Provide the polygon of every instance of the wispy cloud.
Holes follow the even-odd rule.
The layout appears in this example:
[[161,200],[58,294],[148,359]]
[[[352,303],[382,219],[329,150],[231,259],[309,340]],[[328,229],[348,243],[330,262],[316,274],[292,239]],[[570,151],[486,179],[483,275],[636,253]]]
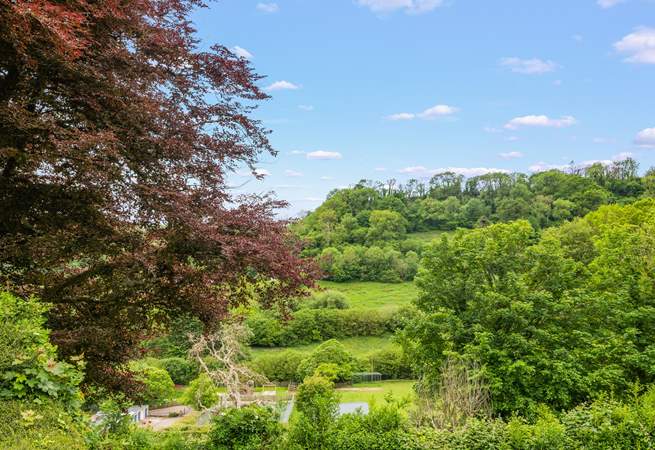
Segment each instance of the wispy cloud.
[[641,131],[636,136],[634,141],[636,145],[641,147],[648,148],[655,148],[655,127],[653,128],[648,128]]
[[246,59],[251,59],[255,56],[247,50],[239,46],[235,46],[231,49],[234,54],[235,54],[240,57]]
[[357,0],[357,3],[362,6],[367,7],[374,13],[390,13],[398,10],[402,10],[409,14],[419,14],[431,11],[443,5],[444,1],[442,0]]
[[294,155],[302,155],[306,154],[306,152],[301,150],[293,150],[289,152],[289,154]]
[[612,159],[596,159],[583,161],[579,163],[561,164],[550,164],[542,161],[528,167],[531,172],[541,172],[549,170],[554,170],[567,171],[576,168],[584,168],[589,167],[595,164],[601,164],[607,166],[612,164],[615,162],[624,160],[632,156],[632,153],[628,152],[622,152],[612,157]]
[[533,75],[542,74],[555,71],[558,67],[558,65],[552,61],[547,61],[536,58],[528,59],[523,59],[516,57],[505,57],[500,60],[499,64],[502,66],[507,68],[513,72],[522,74]]
[[508,152],[500,153],[499,156],[503,159],[507,160],[520,158],[524,157],[524,153],[517,151],[510,151],[512,152]]
[[302,173],[294,170],[288,169],[286,170],[285,171],[285,176],[290,177],[302,177],[303,175]]
[[261,2],[257,4],[256,8],[261,12],[268,13],[268,14],[275,13],[279,11],[279,7],[277,3],[265,3]]
[[504,127],[510,130],[515,130],[524,127],[548,127],[559,128],[568,127],[576,124],[577,122],[573,116],[564,116],[559,119],[552,119],[545,115],[528,115],[511,119]]
[[623,3],[628,0],[597,0],[597,3],[601,8],[606,9],[613,7],[621,3]]
[[302,104],[304,105],[298,105],[298,108],[301,110],[309,112],[314,110],[315,109],[313,105],[306,105]]
[[386,117],[388,120],[395,121],[403,121],[412,120],[417,118],[427,120],[453,115],[459,111],[459,108],[444,104],[438,104],[419,113],[411,113],[405,112],[393,114]]
[[271,174],[268,170],[259,168],[258,168],[254,170],[254,173],[258,176],[270,176]]
[[266,88],[267,91],[290,90],[296,90],[300,88],[300,86],[293,83],[285,80],[280,80],[282,81],[277,81],[273,83],[267,87]]
[[625,62],[641,64],[655,64],[655,28],[641,27],[635,29],[632,33],[624,37],[619,41],[614,44],[614,48],[619,52],[627,55]]
[[312,160],[337,160],[342,159],[342,154],[338,152],[328,151],[324,151],[320,150],[316,151],[310,152],[306,154],[307,159]]
[[491,168],[477,167],[471,168],[453,167],[430,169],[423,166],[411,166],[399,170],[399,173],[417,176],[430,176],[438,173],[451,172],[462,175],[466,177],[478,176],[490,173],[509,173],[509,171],[505,169]]

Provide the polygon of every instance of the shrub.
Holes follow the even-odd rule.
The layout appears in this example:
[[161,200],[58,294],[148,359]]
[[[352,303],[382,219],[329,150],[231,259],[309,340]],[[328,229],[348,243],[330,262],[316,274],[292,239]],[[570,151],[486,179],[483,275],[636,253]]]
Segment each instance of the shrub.
[[395,346],[383,349],[369,355],[369,359],[370,367],[372,371],[381,373],[384,378],[398,379],[411,378],[413,373],[410,360],[406,356],[400,347]]
[[293,350],[287,350],[283,352],[263,356],[252,362],[251,366],[254,370],[263,375],[268,379],[272,381],[278,381],[282,382],[293,381],[302,381],[302,377],[298,374],[298,368],[305,356],[303,353]]
[[38,403],[30,401],[21,401],[13,400],[0,402],[0,449],[30,449],[59,450],[63,449],[72,450],[87,448],[85,437],[89,431],[82,421],[66,412],[67,405],[61,402],[47,399],[40,399]]
[[280,436],[282,432],[282,428],[278,421],[277,415],[269,408],[254,405],[242,408],[229,408],[214,417],[211,430],[209,436],[214,448],[221,449],[262,450],[268,450]]
[[332,433],[339,400],[331,381],[321,377],[309,377],[299,386],[296,396],[296,413],[293,417],[290,425],[289,438],[291,442],[304,449],[330,449],[329,437]]
[[298,368],[298,372],[303,378],[313,375],[318,368],[323,364],[335,364],[338,368],[337,372],[338,378],[334,381],[348,381],[351,379],[353,358],[352,356],[339,341],[332,339],[318,346],[309,356],[302,361]]
[[309,303],[309,307],[313,309],[348,309],[349,307],[346,297],[344,294],[338,291],[328,290],[329,291],[320,292],[315,294]]
[[190,315],[183,315],[173,320],[166,329],[162,336],[149,340],[143,346],[157,356],[166,358],[173,357],[185,357],[191,347],[191,343],[189,339],[190,334],[195,335],[200,334],[203,330],[203,325],[197,318]]
[[0,400],[18,399],[23,400],[36,400],[46,398],[56,398],[70,410],[75,410],[80,406],[82,398],[78,386],[83,377],[83,364],[80,358],[75,358],[75,365],[57,360],[56,347],[49,342],[49,331],[44,326],[45,321],[44,314],[49,308],[33,298],[25,300],[6,292],[0,292]]
[[131,365],[131,369],[135,374],[135,380],[143,384],[144,388],[142,392],[142,400],[146,403],[153,406],[160,406],[170,402],[175,395],[175,386],[168,372],[162,368],[135,363]]
[[199,410],[210,407],[216,404],[218,400],[218,389],[206,373],[203,372],[194,380],[190,383],[185,392],[183,398],[185,403]]
[[198,367],[187,359],[176,357],[173,357],[160,360],[160,367],[166,370],[175,384],[180,385],[185,385],[198,376]]

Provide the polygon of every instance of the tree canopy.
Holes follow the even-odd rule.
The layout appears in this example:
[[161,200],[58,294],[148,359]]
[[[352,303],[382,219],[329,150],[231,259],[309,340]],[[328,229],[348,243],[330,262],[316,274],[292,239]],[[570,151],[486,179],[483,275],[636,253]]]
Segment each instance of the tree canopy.
[[202,51],[188,16],[193,8],[203,6],[200,0],[87,1],[15,1],[0,4],[0,210],[0,283],[19,295],[35,294],[54,305],[48,314],[52,337],[64,354],[85,354],[91,379],[110,378],[151,322],[188,311],[209,324],[221,318],[242,296],[231,295],[241,283],[262,279],[278,280],[263,290],[265,302],[296,291],[311,281],[312,268],[300,259],[283,223],[275,220],[274,210],[284,204],[262,197],[238,197],[231,191],[226,175],[243,164],[253,171],[259,155],[274,154],[262,124],[250,117],[253,108],[268,97],[256,84],[260,78],[246,61],[219,44]]
[[501,413],[533,413],[540,402],[562,411],[610,392],[620,398],[628,393],[633,383],[647,384],[655,381],[655,334],[655,201],[649,198],[630,205],[604,206],[583,218],[539,233],[525,220],[468,231],[462,230],[452,236],[433,243],[426,252],[416,282],[419,289],[418,307],[422,313],[408,332],[417,345],[415,355],[427,374],[437,377],[440,364],[449,356],[482,365],[481,375],[488,383],[492,393],[494,408]]

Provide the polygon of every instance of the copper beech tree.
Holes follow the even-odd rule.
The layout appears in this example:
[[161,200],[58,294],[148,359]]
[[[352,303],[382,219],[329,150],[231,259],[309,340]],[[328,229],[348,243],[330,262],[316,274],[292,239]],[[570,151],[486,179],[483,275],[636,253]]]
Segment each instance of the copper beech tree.
[[257,85],[260,78],[247,62],[219,44],[202,51],[188,16],[194,8],[203,6],[199,0],[0,0],[0,278],[3,288],[24,296],[34,294],[53,305],[49,318],[53,339],[64,355],[85,353],[88,378],[109,385],[120,376],[120,362],[125,361],[151,323],[164,321],[180,313],[191,313],[210,325],[225,317],[230,307],[244,299],[237,289],[245,283],[267,280],[264,301],[272,303],[312,283],[313,269],[298,258],[297,245],[289,237],[285,223],[275,220],[275,209],[284,205],[267,197],[236,197],[225,176],[243,164],[255,172],[255,163],[262,154],[274,154],[262,124],[250,117],[254,106],[268,97]]

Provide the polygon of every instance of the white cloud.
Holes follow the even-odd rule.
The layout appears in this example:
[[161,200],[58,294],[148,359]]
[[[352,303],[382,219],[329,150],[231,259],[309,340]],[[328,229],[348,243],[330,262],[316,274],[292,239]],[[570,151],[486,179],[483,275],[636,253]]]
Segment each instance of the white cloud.
[[423,166],[411,166],[399,170],[400,173],[418,176],[431,176],[439,173],[448,172],[452,172],[468,177],[477,176],[492,173],[509,173],[509,171],[504,169],[490,168],[484,168],[480,167],[474,168],[449,167],[445,168],[428,169]]
[[441,105],[436,105],[424,111],[417,116],[424,119],[430,119],[438,117],[452,115],[459,111],[458,108],[447,105],[439,104]]
[[335,160],[342,159],[342,156],[340,152],[324,151],[320,150],[308,153],[307,154],[307,159],[314,160]]
[[268,170],[259,168],[258,168],[254,170],[254,173],[258,176],[270,176],[271,174]]
[[313,105],[298,105],[298,108],[304,111],[308,111],[307,112],[315,110]]
[[288,170],[285,170],[285,175],[288,177],[301,177],[304,175],[300,172],[298,172],[290,169],[286,169]]
[[655,128],[648,128],[639,132],[635,138],[635,144],[641,147],[650,148],[655,148]]
[[606,9],[610,8],[626,1],[628,0],[597,0],[597,3],[601,8]]
[[549,170],[554,170],[567,171],[576,168],[586,168],[599,163],[603,165],[608,166],[617,161],[625,160],[633,155],[629,152],[622,152],[612,157],[612,159],[592,160],[587,160],[580,163],[563,164],[550,164],[542,161],[528,167],[531,172],[541,172]]
[[361,6],[367,7],[375,13],[390,13],[398,10],[402,10],[409,14],[419,14],[431,11],[444,4],[443,0],[357,0],[357,3]]
[[239,46],[235,46],[231,49],[233,53],[242,58],[248,59],[252,59],[254,55],[247,50]]
[[452,115],[459,111],[459,108],[443,104],[438,104],[419,113],[411,113],[405,112],[393,114],[386,117],[388,120],[395,121],[403,121],[412,120],[418,118],[428,120],[446,116]]
[[650,64],[655,64],[655,28],[639,27],[632,33],[624,37],[619,41],[614,44],[614,48],[619,52],[628,55],[624,61],[631,63]]
[[291,82],[286,81],[284,80],[280,80],[282,81],[277,81],[266,87],[266,90],[270,91],[285,90],[296,90],[300,88],[301,87]]
[[399,121],[410,120],[415,119],[416,115],[412,113],[396,113],[398,114],[394,114],[387,116],[387,119],[393,121]]
[[334,178],[330,176],[322,176],[321,175],[320,180],[327,181],[333,180]]
[[558,67],[558,65],[552,61],[545,61],[537,58],[527,59],[523,59],[516,57],[507,57],[500,60],[500,65],[509,68],[512,72],[531,75],[542,74],[555,71]]
[[510,151],[512,152],[507,152],[501,153],[498,155],[502,158],[507,160],[512,159],[521,158],[525,156],[522,152],[514,151]]
[[261,3],[261,2],[257,4],[256,8],[260,11],[266,13],[274,13],[279,11],[279,7],[277,3]]
[[550,127],[559,128],[568,127],[576,124],[577,122],[575,118],[571,116],[564,116],[559,119],[552,119],[545,115],[526,115],[528,116],[517,117],[512,119],[504,126],[506,129],[515,130],[522,127]]

